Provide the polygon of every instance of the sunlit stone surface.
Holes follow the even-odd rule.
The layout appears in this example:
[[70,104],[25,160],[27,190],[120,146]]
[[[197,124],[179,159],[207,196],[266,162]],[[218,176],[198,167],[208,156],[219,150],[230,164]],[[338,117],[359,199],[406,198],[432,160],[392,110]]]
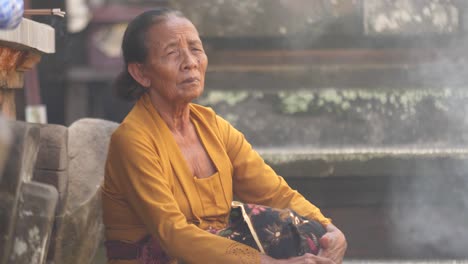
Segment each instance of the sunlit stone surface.
[[458,9],[455,4],[456,1],[448,0],[444,1],[434,0],[423,1],[411,0],[364,0],[364,20],[365,29],[367,34],[408,34],[406,35],[455,33],[459,28],[460,15]]

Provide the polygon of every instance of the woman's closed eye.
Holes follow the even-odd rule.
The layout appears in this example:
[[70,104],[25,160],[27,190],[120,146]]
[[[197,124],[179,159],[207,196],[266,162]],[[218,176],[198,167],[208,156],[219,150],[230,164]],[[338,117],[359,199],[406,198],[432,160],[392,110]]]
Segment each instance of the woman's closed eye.
[[192,48],[191,46],[191,50],[194,52],[203,52],[203,48],[197,46],[193,46]]
[[167,51],[166,55],[174,55],[178,53],[178,51],[176,50],[170,50],[168,51]]

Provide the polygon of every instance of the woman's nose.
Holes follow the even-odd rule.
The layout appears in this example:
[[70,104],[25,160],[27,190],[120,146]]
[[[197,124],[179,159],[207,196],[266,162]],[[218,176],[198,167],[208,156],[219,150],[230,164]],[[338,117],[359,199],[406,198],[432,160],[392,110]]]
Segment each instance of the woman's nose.
[[182,69],[185,70],[189,70],[198,67],[198,61],[196,57],[188,50],[184,50],[183,52],[183,56]]

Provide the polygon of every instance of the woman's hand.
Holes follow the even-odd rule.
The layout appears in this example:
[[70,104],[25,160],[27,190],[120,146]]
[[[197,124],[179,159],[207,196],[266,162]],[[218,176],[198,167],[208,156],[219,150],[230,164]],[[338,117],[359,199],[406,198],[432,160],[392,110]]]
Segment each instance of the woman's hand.
[[344,255],[347,248],[347,244],[346,239],[344,235],[338,228],[331,224],[326,226],[327,232],[320,240],[321,249],[318,256],[330,259],[337,264],[341,264],[343,260]]
[[336,263],[331,260],[326,258],[313,255],[313,254],[308,253],[301,256],[287,259],[275,259],[266,255],[261,254],[261,264],[334,264]]

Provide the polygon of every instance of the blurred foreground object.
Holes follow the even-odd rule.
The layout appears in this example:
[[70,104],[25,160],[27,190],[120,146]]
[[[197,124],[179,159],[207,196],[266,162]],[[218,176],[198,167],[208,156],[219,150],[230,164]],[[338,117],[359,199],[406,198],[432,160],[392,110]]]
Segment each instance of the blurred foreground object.
[[48,245],[47,241],[52,225],[53,216],[57,201],[57,192],[52,186],[32,181],[34,169],[40,142],[40,132],[39,128],[23,122],[15,121],[10,121],[6,123],[12,132],[11,148],[8,154],[6,165],[0,183],[0,197],[2,197],[0,204],[0,263],[42,263],[45,258],[44,252]]
[[0,111],[7,119],[16,119],[15,93],[15,89],[21,89],[24,85],[24,72],[30,69],[39,62],[43,53],[55,53],[55,30],[50,26],[27,19],[23,19],[20,24],[16,29],[9,31],[0,31]]
[[17,27],[20,23],[22,19],[24,10],[24,4],[23,0],[0,0],[0,29],[13,29]]
[[90,10],[85,0],[66,0],[66,4],[67,18],[67,28],[70,33],[76,33],[82,31],[88,24],[92,17]]
[[66,264],[90,263],[103,237],[100,194],[99,188],[104,176],[104,166],[110,136],[118,125],[117,123],[95,119],[82,119],[67,127],[59,125],[48,125],[31,124],[19,121],[0,122],[0,156],[2,152],[2,137],[4,124],[13,131],[11,145],[4,172],[0,174],[0,205],[0,264],[14,263],[21,264],[68,263]]

